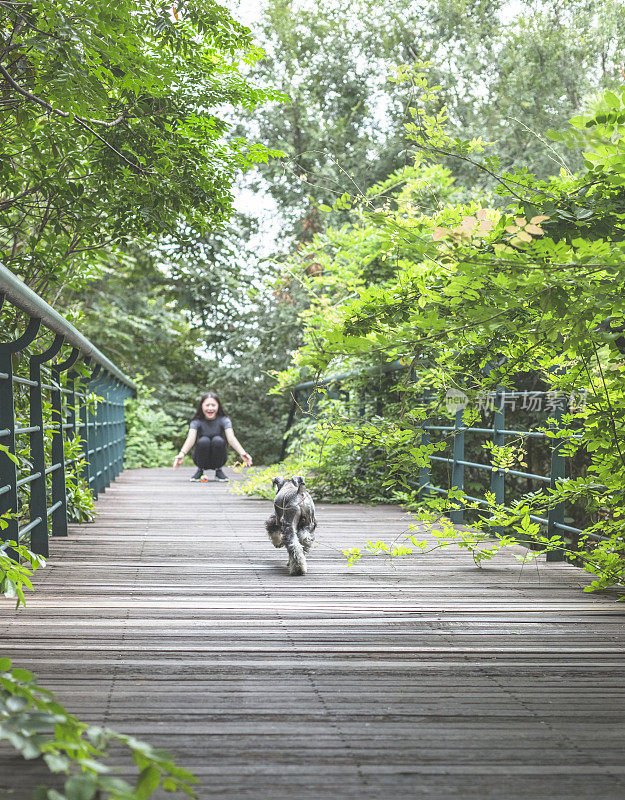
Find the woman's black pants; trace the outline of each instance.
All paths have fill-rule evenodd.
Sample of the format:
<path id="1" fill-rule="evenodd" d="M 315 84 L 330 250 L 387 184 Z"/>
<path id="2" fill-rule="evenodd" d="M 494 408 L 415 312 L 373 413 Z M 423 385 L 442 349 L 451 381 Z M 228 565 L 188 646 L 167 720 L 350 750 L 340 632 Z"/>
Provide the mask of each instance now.
<path id="1" fill-rule="evenodd" d="M 197 467 L 203 469 L 218 469 L 226 463 L 227 457 L 227 447 L 226 442 L 223 437 L 219 436 L 207 437 L 209 436 L 201 436 L 196 441 L 193 460 Z"/>

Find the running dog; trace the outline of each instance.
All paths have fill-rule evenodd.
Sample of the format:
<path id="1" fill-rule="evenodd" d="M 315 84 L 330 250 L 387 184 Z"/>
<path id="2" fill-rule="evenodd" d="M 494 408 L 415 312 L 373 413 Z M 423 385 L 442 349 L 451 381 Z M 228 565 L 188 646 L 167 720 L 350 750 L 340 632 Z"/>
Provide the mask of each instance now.
<path id="1" fill-rule="evenodd" d="M 314 532 L 317 526 L 313 500 L 305 485 L 304 477 L 286 478 L 279 476 L 273 479 L 273 485 L 277 491 L 274 500 L 274 512 L 267 520 L 265 525 L 270 538 L 275 548 L 286 547 L 289 556 L 288 567 L 290 575 L 304 575 L 308 571 L 305 554 L 309 552 L 315 539 Z"/>

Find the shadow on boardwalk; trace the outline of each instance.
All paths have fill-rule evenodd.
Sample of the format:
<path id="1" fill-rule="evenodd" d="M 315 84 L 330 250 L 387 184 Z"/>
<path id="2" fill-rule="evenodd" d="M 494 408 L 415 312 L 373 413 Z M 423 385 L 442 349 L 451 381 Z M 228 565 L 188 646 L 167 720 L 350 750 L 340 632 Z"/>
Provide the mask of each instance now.
<path id="1" fill-rule="evenodd" d="M 625 793 L 623 632 L 625 607 L 580 591 L 588 576 L 566 565 L 522 567 L 505 555 L 483 570 L 476 569 L 467 555 L 451 549 L 391 566 L 382 560 L 366 559 L 349 570 L 339 551 L 370 538 L 388 538 L 406 528 L 406 516 L 395 507 L 318 506 L 319 544 L 310 556 L 308 576 L 292 579 L 285 571 L 285 551 L 272 548 L 262 526 L 271 504 L 235 496 L 222 483 L 189 484 L 190 470 L 138 470 L 124 473 L 98 502 L 99 519 L 91 526 L 74 526 L 68 539 L 52 541 L 52 557 L 25 609 L 15 614 L 9 602 L 0 605 L 1 652 L 31 670 L 81 719 L 137 735 L 170 750 L 200 778 L 200 798 L 460 798 L 464 800 L 518 798 L 621 798 Z M 3 755 L 0 759 L 0 797 L 26 799 L 36 778 L 31 768 Z"/>

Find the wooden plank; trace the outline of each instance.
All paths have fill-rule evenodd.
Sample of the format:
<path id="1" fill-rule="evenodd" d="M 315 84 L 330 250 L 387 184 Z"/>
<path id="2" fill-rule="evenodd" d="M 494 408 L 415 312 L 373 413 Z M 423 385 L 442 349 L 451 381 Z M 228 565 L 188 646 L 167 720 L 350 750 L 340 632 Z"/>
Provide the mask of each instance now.
<path id="1" fill-rule="evenodd" d="M 508 553 L 479 571 L 466 554 L 452 549 L 395 562 L 369 558 L 348 569 L 341 551 L 370 539 L 392 539 L 406 530 L 411 519 L 396 507 L 318 505 L 319 543 L 309 558 L 309 575 L 295 579 L 286 574 L 284 551 L 273 549 L 262 526 L 271 504 L 234 495 L 222 483 L 188 484 L 189 470 L 128 471 L 100 498 L 96 523 L 71 528 L 68 540 L 52 540 L 52 556 L 27 607 L 15 614 L 9 602 L 0 604 L 1 652 L 34 672 L 80 718 L 133 733 L 174 751 L 180 763 L 193 769 L 201 779 L 199 797 L 242 798 L 415 798 L 616 798 L 624 795 L 625 771 L 622 743 L 625 732 L 625 608 L 612 597 L 581 593 L 591 578 L 568 564 L 520 566 Z M 0 798 L 22 798 L 43 777 L 39 765 L 19 763 L 7 748 L 0 748 Z"/>

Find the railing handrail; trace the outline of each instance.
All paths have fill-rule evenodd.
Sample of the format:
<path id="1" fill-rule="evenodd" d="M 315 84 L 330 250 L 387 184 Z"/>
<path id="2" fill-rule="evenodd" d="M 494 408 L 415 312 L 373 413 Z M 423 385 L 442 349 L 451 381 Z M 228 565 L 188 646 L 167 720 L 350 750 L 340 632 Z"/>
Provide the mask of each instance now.
<path id="1" fill-rule="evenodd" d="M 26 543 L 36 554 L 48 556 L 50 523 L 53 536 L 66 536 L 68 532 L 68 499 L 65 467 L 72 465 L 73 474 L 96 500 L 122 470 L 125 441 L 125 399 L 138 393 L 136 385 L 72 325 L 7 269 L 0 264 L 0 312 L 8 304 L 26 314 L 29 322 L 14 340 L 0 342 L 0 484 L 0 513 L 6 523 L 0 533 L 0 548 L 14 558 L 19 557 L 7 542 Z M 42 352 L 28 350 L 43 328 L 55 334 Z M 27 436 L 29 440 L 26 461 L 16 459 L 16 437 Z M 79 436 L 81 457 L 66 458 L 65 444 Z M 20 407 L 15 411 L 15 385 L 29 387 L 20 393 Z M 71 346 L 71 353 L 60 357 L 63 345 Z M 28 378 L 14 373 L 27 367 Z M 79 358 L 86 369 L 73 368 Z M 39 350 L 42 346 L 39 341 L 34 349 Z"/>
<path id="2" fill-rule="evenodd" d="M 31 317 L 40 319 L 44 325 L 55 333 L 63 335 L 66 343 L 70 344 L 79 350 L 82 355 L 90 358 L 96 363 L 100 365 L 136 394 L 138 387 L 84 336 L 47 303 L 4 266 L 0 264 L 0 295 Z"/>

